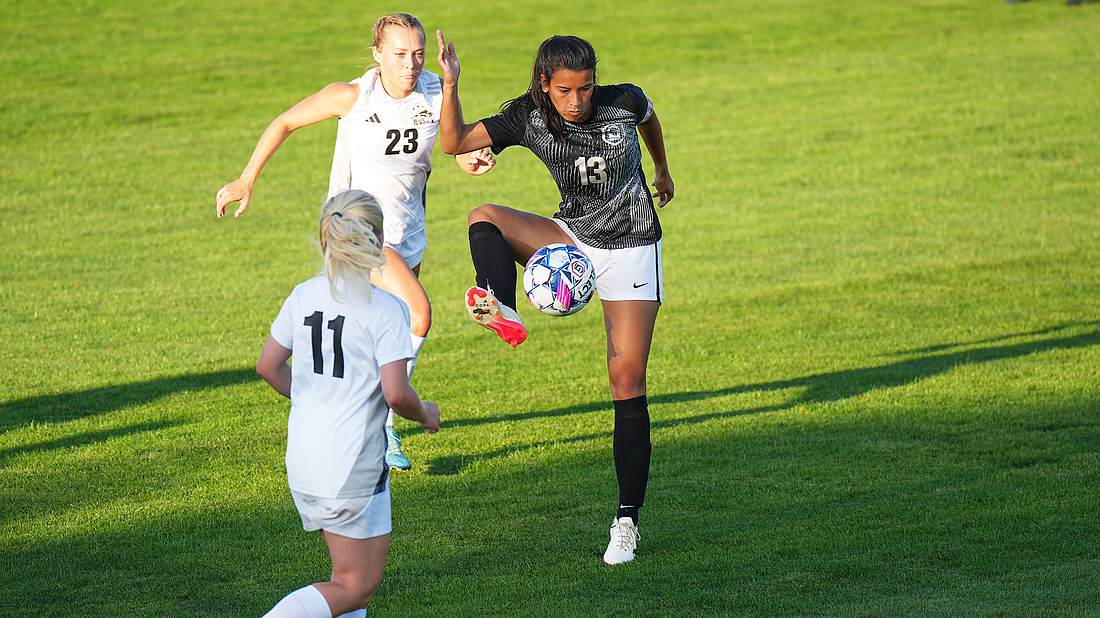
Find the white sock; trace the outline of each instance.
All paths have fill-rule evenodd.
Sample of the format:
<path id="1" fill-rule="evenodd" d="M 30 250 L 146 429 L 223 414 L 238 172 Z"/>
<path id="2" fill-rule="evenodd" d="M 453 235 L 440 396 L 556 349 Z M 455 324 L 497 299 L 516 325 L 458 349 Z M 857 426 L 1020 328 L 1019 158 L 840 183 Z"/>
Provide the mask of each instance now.
<path id="1" fill-rule="evenodd" d="M 424 343 L 426 338 L 415 335 L 410 333 L 410 337 L 413 347 L 413 356 L 407 360 L 407 374 L 410 380 L 411 380 L 415 367 L 417 357 Z M 394 413 L 391 408 L 387 413 L 386 427 L 394 427 Z"/>
<path id="2" fill-rule="evenodd" d="M 407 362 L 407 374 L 411 382 L 411 380 L 419 353 L 423 346 L 426 339 L 425 337 L 421 337 L 414 334 L 410 334 L 410 338 L 413 346 L 413 355 Z"/>
<path id="3" fill-rule="evenodd" d="M 364 608 L 360 608 L 360 609 L 350 612 L 343 614 L 336 618 L 366 618 L 367 614 L 367 610 Z"/>
<path id="4" fill-rule="evenodd" d="M 262 618 L 333 618 L 327 602 L 319 590 L 312 586 L 307 586 L 288 594 Z"/>

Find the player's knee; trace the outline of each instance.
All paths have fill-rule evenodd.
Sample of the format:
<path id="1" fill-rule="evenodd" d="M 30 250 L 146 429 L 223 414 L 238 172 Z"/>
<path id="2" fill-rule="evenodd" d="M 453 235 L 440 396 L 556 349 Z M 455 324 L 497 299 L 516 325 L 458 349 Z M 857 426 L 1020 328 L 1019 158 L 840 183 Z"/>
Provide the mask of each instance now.
<path id="1" fill-rule="evenodd" d="M 426 296 L 422 296 L 407 303 L 410 311 L 410 329 L 412 333 L 418 336 L 425 337 L 430 329 L 432 321 L 432 313 L 430 303 Z"/>
<path id="2" fill-rule="evenodd" d="M 642 396 L 646 394 L 646 384 L 644 371 L 614 371 L 609 374 L 612 396 L 614 400 L 622 400 L 631 399 Z"/>
<path id="3" fill-rule="evenodd" d="M 468 216 L 468 226 L 478 222 L 494 222 L 494 214 L 498 207 L 492 204 L 484 204 L 471 210 Z"/>
<path id="4" fill-rule="evenodd" d="M 426 337 L 431 327 L 432 320 L 430 307 L 429 305 L 423 313 L 414 313 L 410 308 L 410 331 L 414 334 L 420 337 Z"/>
<path id="5" fill-rule="evenodd" d="M 376 586 L 364 591 L 360 594 L 356 595 L 355 600 L 355 609 L 367 607 L 372 599 L 376 588 Z"/>
<path id="6" fill-rule="evenodd" d="M 340 582 L 344 590 L 344 595 L 339 600 L 341 605 L 338 609 L 341 614 L 350 612 L 365 607 L 370 603 L 377 588 L 379 582 L 361 581 L 357 580 L 349 581 L 346 579 Z"/>
<path id="7" fill-rule="evenodd" d="M 334 615 L 341 615 L 348 614 L 367 607 L 371 600 L 374 591 L 372 590 L 366 594 L 353 594 L 345 597 L 334 603 L 330 603 L 330 609 Z"/>

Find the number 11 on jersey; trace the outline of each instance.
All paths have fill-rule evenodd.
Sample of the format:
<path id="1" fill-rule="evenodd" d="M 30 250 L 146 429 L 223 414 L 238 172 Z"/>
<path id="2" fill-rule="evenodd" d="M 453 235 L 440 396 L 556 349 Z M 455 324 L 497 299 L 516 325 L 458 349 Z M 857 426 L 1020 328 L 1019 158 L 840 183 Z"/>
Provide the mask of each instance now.
<path id="1" fill-rule="evenodd" d="M 324 374 L 324 360 L 322 347 L 323 323 L 324 325 L 323 312 L 317 311 L 305 318 L 304 325 L 311 328 L 313 358 L 313 369 L 315 374 Z M 327 325 L 328 329 L 333 331 L 333 348 L 334 352 L 333 365 L 333 378 L 344 378 L 344 358 L 342 348 L 342 332 L 345 316 L 340 315 L 329 321 Z"/>

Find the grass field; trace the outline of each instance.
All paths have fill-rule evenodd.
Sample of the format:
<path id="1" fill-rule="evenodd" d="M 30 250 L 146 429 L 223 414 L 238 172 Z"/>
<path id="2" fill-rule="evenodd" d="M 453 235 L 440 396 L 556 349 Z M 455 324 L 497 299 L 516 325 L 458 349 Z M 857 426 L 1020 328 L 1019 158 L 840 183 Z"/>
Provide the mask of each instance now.
<path id="1" fill-rule="evenodd" d="M 260 616 L 288 591 L 329 576 L 320 538 L 302 532 L 288 494 L 282 459 L 288 405 L 255 376 L 254 361 L 283 297 L 320 265 L 309 242 L 327 182 L 335 124 L 305 128 L 292 137 L 266 168 L 246 216 L 216 220 L 214 192 L 239 174 L 264 126 L 281 111 L 330 82 L 349 80 L 362 70 L 370 22 L 385 11 L 409 10 L 456 42 L 463 65 L 462 98 L 468 121 L 487 115 L 526 86 L 536 45 L 550 34 L 578 34 L 595 44 L 602 83 L 635 82 L 648 93 L 662 120 L 677 197 L 663 212 L 666 296 L 648 370 L 654 453 L 638 560 L 613 569 L 599 562 L 616 497 L 599 306 L 556 320 L 521 306 L 531 339 L 514 351 L 466 318 L 461 294 L 471 282 L 464 215 L 481 202 L 496 202 L 550 215 L 558 200 L 551 178 L 529 153 L 510 148 L 489 176 L 468 179 L 439 153 L 429 192 L 429 242 L 422 280 L 434 303 L 434 324 L 413 384 L 443 408 L 444 428 L 434 436 L 400 425 L 415 470 L 393 479 L 395 529 L 390 558 L 370 616 L 895 616 L 1100 617 L 1100 5 L 986 0 L 635 2 L 572 7 L 540 0 L 486 1 L 476 8 L 433 0 L 412 4 L 146 0 L 4 0 L 0 34 L 0 363 L 0 617 Z"/>

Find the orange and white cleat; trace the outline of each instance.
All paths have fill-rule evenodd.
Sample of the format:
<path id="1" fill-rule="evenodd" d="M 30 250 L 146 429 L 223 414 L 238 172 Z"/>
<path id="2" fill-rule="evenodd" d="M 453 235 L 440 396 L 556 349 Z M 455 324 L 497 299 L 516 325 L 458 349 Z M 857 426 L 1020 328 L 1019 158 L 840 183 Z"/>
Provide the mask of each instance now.
<path id="1" fill-rule="evenodd" d="M 490 290 L 475 286 L 468 289 L 466 293 L 466 306 L 472 320 L 493 331 L 501 338 L 515 348 L 527 338 L 527 332 L 515 310 L 499 302 Z"/>

